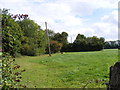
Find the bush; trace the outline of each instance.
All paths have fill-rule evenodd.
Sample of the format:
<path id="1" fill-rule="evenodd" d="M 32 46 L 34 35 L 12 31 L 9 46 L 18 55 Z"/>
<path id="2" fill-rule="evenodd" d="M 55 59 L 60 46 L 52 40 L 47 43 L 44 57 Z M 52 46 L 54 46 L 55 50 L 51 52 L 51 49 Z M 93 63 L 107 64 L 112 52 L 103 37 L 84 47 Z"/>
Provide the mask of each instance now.
<path id="1" fill-rule="evenodd" d="M 55 53 L 59 52 L 62 47 L 62 44 L 57 42 L 58 41 L 51 41 L 50 44 L 51 53 Z M 47 46 L 46 53 L 48 53 L 48 48 Z"/>
<path id="2" fill-rule="evenodd" d="M 23 55 L 34 56 L 36 55 L 36 49 L 33 47 L 31 46 L 33 45 L 23 44 L 21 51 L 22 56 Z"/>

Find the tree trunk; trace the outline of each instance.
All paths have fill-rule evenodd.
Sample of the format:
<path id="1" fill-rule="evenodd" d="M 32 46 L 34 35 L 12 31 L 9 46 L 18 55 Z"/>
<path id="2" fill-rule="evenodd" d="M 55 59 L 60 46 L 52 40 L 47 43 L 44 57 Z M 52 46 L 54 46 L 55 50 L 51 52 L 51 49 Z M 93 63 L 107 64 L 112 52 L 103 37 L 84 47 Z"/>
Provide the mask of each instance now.
<path id="1" fill-rule="evenodd" d="M 110 79 L 109 84 L 107 90 L 120 90 L 120 62 L 116 62 L 116 64 L 115 65 L 110 67 Z"/>

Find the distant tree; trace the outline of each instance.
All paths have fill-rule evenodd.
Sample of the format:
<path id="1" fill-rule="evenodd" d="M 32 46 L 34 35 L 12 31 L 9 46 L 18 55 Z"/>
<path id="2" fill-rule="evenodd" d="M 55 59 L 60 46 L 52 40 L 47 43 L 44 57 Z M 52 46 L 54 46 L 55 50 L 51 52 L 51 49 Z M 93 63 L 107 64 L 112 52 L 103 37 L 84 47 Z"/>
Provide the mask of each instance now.
<path id="1" fill-rule="evenodd" d="M 103 50 L 105 43 L 105 38 L 101 37 L 100 38 L 100 43 Z"/>
<path id="2" fill-rule="evenodd" d="M 62 52 L 66 51 L 68 43 L 67 39 L 68 35 L 66 32 L 62 32 L 60 35 L 60 33 L 56 33 L 52 39 L 52 40 L 57 41 L 63 45 L 61 49 L 61 53 Z"/>
<path id="3" fill-rule="evenodd" d="M 78 34 L 76 38 L 76 40 L 82 40 L 87 38 L 82 34 Z"/>
<path id="4" fill-rule="evenodd" d="M 20 26 L 23 33 L 22 42 L 21 54 L 24 55 L 28 55 L 32 56 L 39 55 L 45 53 L 46 43 L 47 45 L 46 40 L 45 32 L 41 29 L 41 26 L 40 26 L 32 20 L 28 19 L 25 19 L 21 21 L 18 21 L 18 23 Z"/>
<path id="5" fill-rule="evenodd" d="M 55 53 L 59 52 L 62 47 L 62 44 L 57 42 L 58 41 L 51 41 L 50 43 L 51 53 Z M 46 50 L 46 53 L 48 53 L 48 47 Z"/>
<path id="6" fill-rule="evenodd" d="M 74 42 L 73 43 L 73 48 L 71 48 L 75 51 L 85 51 L 86 49 L 85 50 L 86 46 L 86 37 L 84 35 L 80 34 L 78 34 Z"/>
<path id="7" fill-rule="evenodd" d="M 90 50 L 94 51 L 101 50 L 103 49 L 104 45 L 104 38 L 98 38 L 95 36 L 91 37 L 88 37 L 87 40 L 87 49 Z"/>
<path id="8" fill-rule="evenodd" d="M 47 38 L 45 34 L 45 30 L 44 32 L 42 29 L 40 29 L 37 34 L 37 46 L 38 44 L 37 49 L 38 47 L 37 51 L 38 55 L 44 54 L 46 51 L 45 51 L 47 44 Z"/>
<path id="9" fill-rule="evenodd" d="M 68 43 L 67 39 L 68 35 L 68 33 L 64 32 L 61 33 L 62 38 L 61 36 L 62 40 L 61 42 L 63 45 L 67 45 Z"/>
<path id="10" fill-rule="evenodd" d="M 106 40 L 104 47 L 106 49 L 110 49 L 110 43 L 107 41 Z"/>
<path id="11" fill-rule="evenodd" d="M 80 41 L 84 41 L 86 38 L 84 35 L 80 34 L 78 34 L 74 42 L 72 43 L 79 43 Z"/>
<path id="12" fill-rule="evenodd" d="M 67 36 L 68 38 L 68 33 L 64 32 L 62 32 L 61 34 L 62 38 L 61 36 L 62 41 L 61 42 L 63 45 L 61 49 L 61 52 L 64 52 L 68 50 L 68 43 Z"/>
<path id="13" fill-rule="evenodd" d="M 83 35 L 82 34 L 78 34 L 74 42 L 73 41 L 72 49 L 71 47 L 72 51 L 78 51 L 76 52 L 81 51 L 93 51 L 102 50 L 104 46 L 104 40 L 105 42 L 104 38 L 100 37 L 102 38 L 98 38 L 95 36 L 91 37 L 87 37 L 87 38 Z"/>
<path id="14" fill-rule="evenodd" d="M 112 49 L 120 47 L 119 46 L 119 40 L 117 41 L 106 41 L 104 47 L 106 49 Z"/>
<path id="15" fill-rule="evenodd" d="M 68 43 L 67 39 L 68 35 L 66 32 L 62 32 L 60 35 L 60 33 L 56 33 L 52 39 L 52 40 L 57 41 L 60 43 L 62 43 L 64 46 L 64 44 L 68 44 Z"/>
<path id="16" fill-rule="evenodd" d="M 36 23 L 32 20 L 28 19 L 24 19 L 24 20 L 18 22 L 18 23 L 20 26 L 23 32 L 23 35 L 27 37 L 30 37 L 35 38 L 36 36 L 37 30 L 39 30 L 39 27 L 37 23 Z"/>
<path id="17" fill-rule="evenodd" d="M 105 43 L 105 39 L 102 37 L 100 37 L 100 41 L 104 44 Z"/>
<path id="18" fill-rule="evenodd" d="M 56 33 L 52 39 L 52 40 L 57 41 L 60 43 L 62 42 L 62 35 L 60 33 Z"/>
<path id="19" fill-rule="evenodd" d="M 61 52 L 66 51 L 68 42 L 67 40 L 68 34 L 65 32 L 60 33 L 62 34 L 58 33 L 54 33 L 52 30 L 48 30 L 48 34 L 50 35 L 48 35 L 50 38 L 50 42 L 51 40 L 50 47 L 53 54 L 54 52 L 55 54 L 56 50 L 59 51 L 57 50 L 61 51 Z M 55 50 L 53 50 L 53 47 L 55 44 L 56 46 Z M 58 49 L 57 45 L 61 48 L 59 49 L 61 50 Z M 59 46 L 63 46 L 61 47 Z M 51 44 L 52 44 L 52 45 L 51 46 Z M 57 49 L 56 49 L 56 48 L 57 48 Z"/>
<path id="20" fill-rule="evenodd" d="M 73 43 L 68 43 L 64 48 L 63 46 L 64 50 L 64 51 L 61 50 L 61 52 L 69 52 L 73 52 L 75 48 L 73 48 Z"/>
<path id="21" fill-rule="evenodd" d="M 48 35 L 50 40 L 53 40 L 55 33 L 53 30 L 48 29 Z M 45 34 L 47 35 L 47 31 L 45 29 Z M 46 37 L 47 37 L 48 36 L 46 36 Z"/>

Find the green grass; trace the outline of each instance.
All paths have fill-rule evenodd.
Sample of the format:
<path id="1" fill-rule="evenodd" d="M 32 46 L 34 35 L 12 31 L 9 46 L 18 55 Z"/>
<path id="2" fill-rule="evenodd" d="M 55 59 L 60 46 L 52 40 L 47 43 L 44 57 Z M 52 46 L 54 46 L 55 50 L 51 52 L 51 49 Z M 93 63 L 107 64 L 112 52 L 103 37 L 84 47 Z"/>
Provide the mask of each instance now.
<path id="1" fill-rule="evenodd" d="M 73 52 L 61 54 L 55 54 L 51 56 L 53 57 L 48 57 L 48 55 L 38 56 L 33 57 L 25 56 L 18 58 L 17 57 L 16 63 L 20 64 L 22 69 L 26 69 L 26 72 L 23 72 L 22 77 L 23 77 L 22 80 L 24 80 L 20 83 L 23 83 L 27 85 L 27 87 L 31 87 L 37 86 L 37 88 L 85 88 L 83 87 L 90 88 L 105 88 L 106 86 L 104 83 L 109 81 L 109 68 L 112 64 L 113 66 L 115 62 L 118 61 L 118 50 L 116 49 L 111 49 L 107 50 L 107 49 L 102 51 L 88 52 Z"/>

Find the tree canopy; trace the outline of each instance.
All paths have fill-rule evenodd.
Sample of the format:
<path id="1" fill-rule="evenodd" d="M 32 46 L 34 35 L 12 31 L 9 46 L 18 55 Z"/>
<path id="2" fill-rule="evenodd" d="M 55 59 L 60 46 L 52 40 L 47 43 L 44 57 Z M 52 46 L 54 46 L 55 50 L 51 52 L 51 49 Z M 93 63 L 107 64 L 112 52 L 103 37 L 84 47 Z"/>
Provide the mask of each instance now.
<path id="1" fill-rule="evenodd" d="M 107 42 L 104 41 L 106 40 L 102 37 L 98 38 L 97 36 L 90 37 L 86 37 L 86 36 L 82 34 L 78 34 L 76 38 L 73 43 L 69 43 L 67 37 L 68 39 L 68 35 L 69 36 L 67 32 L 56 33 L 52 30 L 48 29 L 48 34 L 47 36 L 46 30 L 43 30 L 40 25 L 39 25 L 32 20 L 26 17 L 28 17 L 28 15 L 24 15 L 16 16 L 18 15 L 12 16 L 9 12 L 8 14 L 8 10 L 3 10 L 2 13 L 2 24 L 3 42 L 2 40 L 3 45 L 3 49 L 7 52 L 11 50 L 15 52 L 13 53 L 19 53 L 23 55 L 31 55 L 29 56 L 39 55 L 43 54 L 48 53 L 48 48 L 47 43 L 48 45 L 47 39 L 48 35 L 50 39 L 50 45 L 52 54 L 53 53 L 60 52 L 71 52 L 88 51 L 92 51 L 101 50 L 105 47 L 109 47 L 109 43 Z M 112 41 L 111 44 L 111 46 L 113 46 L 115 45 Z M 18 20 L 16 20 L 14 19 L 18 17 Z M 21 18 L 23 19 L 20 19 Z"/>

